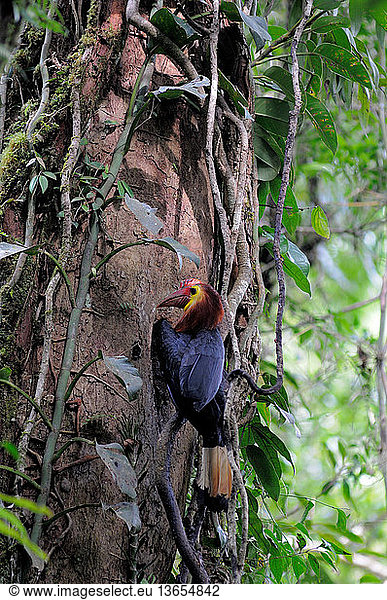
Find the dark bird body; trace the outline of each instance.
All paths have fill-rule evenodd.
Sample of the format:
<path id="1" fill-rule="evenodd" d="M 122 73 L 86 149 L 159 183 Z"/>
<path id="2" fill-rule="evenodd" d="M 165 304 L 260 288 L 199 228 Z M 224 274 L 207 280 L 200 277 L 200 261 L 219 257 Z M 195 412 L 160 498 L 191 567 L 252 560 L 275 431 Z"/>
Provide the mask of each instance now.
<path id="1" fill-rule="evenodd" d="M 222 385 L 225 352 L 223 342 L 217 326 L 223 315 L 219 294 L 209 286 L 197 280 L 185 280 L 179 289 L 162 302 L 160 306 L 179 306 L 185 309 L 185 313 L 174 328 L 165 320 L 160 320 L 155 326 L 156 340 L 161 367 L 172 399 L 179 412 L 189 420 L 203 438 L 202 474 L 199 478 L 199 485 L 205 493 L 207 505 L 214 510 L 225 510 L 231 492 L 232 476 L 227 454 L 223 420 L 225 405 L 225 396 Z M 213 296 L 207 301 L 207 294 Z M 198 293 L 198 299 L 192 299 Z"/>

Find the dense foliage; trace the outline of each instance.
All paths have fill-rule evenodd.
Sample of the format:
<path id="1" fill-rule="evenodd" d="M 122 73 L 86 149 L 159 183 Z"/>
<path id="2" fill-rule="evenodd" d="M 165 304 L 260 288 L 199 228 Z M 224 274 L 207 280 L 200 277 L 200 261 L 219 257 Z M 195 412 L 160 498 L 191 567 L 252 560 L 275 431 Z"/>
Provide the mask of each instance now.
<path id="1" fill-rule="evenodd" d="M 248 543 L 242 583 L 340 583 L 377 582 L 386 580 L 386 455 L 386 405 L 384 305 L 386 299 L 385 250 L 385 177 L 386 135 L 384 96 L 386 80 L 384 44 L 387 14 L 381 3 L 352 0 L 314 0 L 311 16 L 307 19 L 297 51 L 300 66 L 301 104 L 294 159 L 282 218 L 281 251 L 287 282 L 286 312 L 283 320 L 285 371 L 284 386 L 270 397 L 249 395 L 239 426 L 241 467 L 248 497 Z M 267 293 L 263 314 L 258 317 L 263 350 L 260 362 L 260 385 L 274 384 L 276 369 L 273 353 L 273 336 L 277 299 L 273 253 L 274 229 L 273 212 L 279 200 L 289 118 L 295 105 L 290 48 L 302 15 L 302 1 L 287 2 L 287 15 L 281 1 L 239 3 L 223 0 L 220 5 L 221 24 L 242 29 L 247 43 L 254 98 L 250 105 L 239 79 L 219 55 L 219 89 L 239 118 L 252 123 L 256 173 L 258 181 L 259 219 L 252 223 L 252 236 L 261 243 L 262 269 Z M 139 75 L 128 112 L 125 150 L 145 116 L 157 109 L 157 103 L 184 98 L 198 111 L 211 83 L 206 73 L 175 86 L 163 86 L 144 93 Z M 194 15 L 189 7 L 175 9 L 169 6 L 153 8 L 149 21 L 179 49 L 190 48 L 207 36 L 213 10 Z M 97 215 L 107 207 L 111 169 L 86 157 L 77 178 L 78 194 L 72 198 L 75 226 L 77 214 Z M 27 20 L 38 28 L 48 28 L 60 36 L 66 33 L 59 11 L 46 19 L 47 2 L 14 2 L 14 21 Z M 30 168 L 29 193 L 44 196 L 61 175 L 48 169 L 38 151 L 38 137 L 26 168 Z M 119 180 L 115 192 L 150 233 L 158 236 L 161 226 L 152 208 L 136 201 L 128 184 Z M 197 264 L 197 257 L 173 238 L 142 239 L 118 248 L 89 270 L 87 278 L 95 276 L 99 268 L 121 249 L 151 243 L 164 247 Z M 127 361 L 109 368 L 108 357 L 98 356 L 125 386 L 129 396 L 138 373 Z M 23 525 L 5 508 L 1 508 L 0 523 L 20 530 Z M 25 251 L 9 240 L 1 245 L 1 259 Z M 237 509 L 238 540 L 241 544 L 245 516 L 241 497 Z M 155 54 L 171 52 L 154 41 L 149 44 L 145 68 Z M 64 268 L 48 252 L 67 283 L 73 309 L 77 301 Z M 63 399 L 68 400 L 75 385 L 67 381 L 63 389 Z M 138 525 L 138 512 L 127 517 L 128 530 Z M 23 540 L 32 553 L 37 549 L 22 530 Z M 2 370 L 2 384 L 9 385 L 11 372 Z M 9 139 L 1 163 L 6 172 Z M 41 252 L 33 246 L 28 252 Z"/>

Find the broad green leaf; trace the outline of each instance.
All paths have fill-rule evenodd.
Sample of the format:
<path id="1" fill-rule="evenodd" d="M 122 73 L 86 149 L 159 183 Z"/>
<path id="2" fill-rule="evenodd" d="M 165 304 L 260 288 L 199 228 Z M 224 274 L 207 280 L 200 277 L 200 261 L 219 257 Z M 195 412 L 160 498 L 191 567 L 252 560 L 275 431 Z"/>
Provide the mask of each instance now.
<path id="1" fill-rule="evenodd" d="M 249 28 L 255 42 L 257 50 L 260 50 L 264 45 L 266 41 L 270 41 L 271 37 L 268 31 L 268 26 L 266 21 L 263 17 L 247 15 L 241 8 L 238 8 L 241 17 L 244 22 Z"/>
<path id="2" fill-rule="evenodd" d="M 130 397 L 137 393 L 141 388 L 143 383 L 138 371 L 129 361 L 126 356 L 119 356 L 109 357 L 104 355 L 103 358 L 105 365 L 115 376 L 118 380 L 125 388 Z"/>
<path id="3" fill-rule="evenodd" d="M 255 134 L 253 142 L 254 146 L 254 150 L 257 161 L 258 179 L 262 181 L 269 181 L 275 178 L 281 168 L 281 160 L 268 143 L 262 138 Z"/>
<path id="4" fill-rule="evenodd" d="M 269 565 L 270 569 L 274 576 L 278 584 L 279 583 L 280 583 L 284 572 L 286 569 L 286 563 L 284 559 L 280 556 L 274 556 L 272 555 L 269 559 Z"/>
<path id="5" fill-rule="evenodd" d="M 96 451 L 110 472 L 116 484 L 122 493 L 126 494 L 129 498 L 134 499 L 136 498 L 137 479 L 136 474 L 129 462 L 121 445 L 116 443 L 101 445 L 96 442 Z"/>
<path id="6" fill-rule="evenodd" d="M 183 47 L 198 38 L 199 34 L 186 22 L 173 13 L 167 8 L 161 8 L 154 13 L 150 19 L 151 23 L 180 47 Z"/>
<path id="7" fill-rule="evenodd" d="M 311 295 L 311 290 L 309 281 L 299 266 L 298 266 L 293 262 L 285 255 L 284 260 L 283 268 L 285 273 L 293 279 L 298 287 L 307 294 Z"/>
<path id="8" fill-rule="evenodd" d="M 202 88 L 210 85 L 210 82 L 208 78 L 203 76 L 200 76 L 195 79 L 187 83 L 175 86 L 162 86 L 157 89 L 150 92 L 149 95 L 153 96 L 159 99 L 175 99 L 180 97 L 187 93 L 195 96 L 203 100 L 207 95 L 203 92 Z"/>
<path id="9" fill-rule="evenodd" d="M 164 223 L 156 216 L 157 208 L 151 207 L 148 204 L 141 202 L 135 198 L 131 197 L 128 193 L 125 193 L 125 204 L 140 222 L 143 226 L 157 236 L 164 227 Z"/>
<path id="10" fill-rule="evenodd" d="M 335 29 L 340 28 L 348 28 L 350 25 L 350 21 L 347 17 L 341 16 L 323 16 L 318 19 L 312 23 L 311 28 L 313 32 L 320 33 L 326 33 L 330 32 Z"/>
<path id="11" fill-rule="evenodd" d="M 345 549 L 333 536 L 329 536 L 325 534 L 323 538 L 322 539 L 329 544 L 329 546 L 333 549 L 336 554 L 350 556 L 352 553 Z"/>
<path id="12" fill-rule="evenodd" d="M 330 237 L 330 229 L 328 219 L 326 215 L 321 206 L 318 205 L 313 208 L 311 215 L 311 224 L 316 233 L 324 238 L 329 239 Z"/>
<path id="13" fill-rule="evenodd" d="M 179 261 L 180 269 L 182 268 L 182 257 L 186 258 L 193 262 L 199 268 L 200 264 L 200 260 L 198 256 L 181 243 L 170 237 L 166 237 L 155 240 L 149 240 L 149 242 L 158 245 L 168 248 L 176 253 Z"/>
<path id="14" fill-rule="evenodd" d="M 269 25 L 268 28 L 268 33 L 270 34 L 273 41 L 277 40 L 279 38 L 286 33 L 287 33 L 287 30 L 283 27 L 275 25 Z"/>
<path id="15" fill-rule="evenodd" d="M 340 28 L 333 31 L 333 35 L 337 44 L 342 47 L 349 51 L 351 51 L 351 44 L 348 38 L 347 34 L 344 30 Z"/>
<path id="16" fill-rule="evenodd" d="M 110 509 L 114 511 L 117 516 L 125 522 L 128 528 L 130 534 L 137 533 L 141 530 L 141 522 L 138 505 L 134 502 L 121 502 L 116 504 L 108 506 L 104 506 L 104 509 Z"/>
<path id="17" fill-rule="evenodd" d="M 48 187 L 48 178 L 43 175 L 39 175 L 39 184 L 41 188 L 42 193 L 44 194 L 46 191 Z"/>
<path id="18" fill-rule="evenodd" d="M 261 435 L 260 431 L 254 425 L 252 428 L 255 443 L 265 454 L 272 464 L 274 468 L 277 475 L 278 479 L 280 479 L 282 475 L 282 468 L 278 456 L 276 448 L 271 444 L 267 436 Z"/>
<path id="19" fill-rule="evenodd" d="M 295 525 L 296 528 L 300 531 L 307 537 L 310 539 L 311 539 L 310 535 L 307 529 L 304 524 L 300 522 Z"/>
<path id="20" fill-rule="evenodd" d="M 249 532 L 253 534 L 254 537 L 258 540 L 259 540 L 259 538 L 262 533 L 263 528 L 261 520 L 257 517 L 256 511 L 249 511 Z"/>
<path id="21" fill-rule="evenodd" d="M 280 453 L 292 466 L 294 472 L 295 470 L 293 461 L 289 451 L 281 439 L 277 436 L 267 427 L 257 423 L 254 423 L 253 427 L 254 435 L 256 442 L 258 443 L 257 439 L 265 439 L 266 443 L 272 445 L 278 453 Z"/>
<path id="22" fill-rule="evenodd" d="M 306 93 L 307 99 L 306 111 L 312 122 L 316 128 L 322 140 L 331 151 L 335 154 L 337 147 L 337 136 L 333 120 L 329 112 L 323 103 L 312 95 L 308 93 Z"/>
<path id="23" fill-rule="evenodd" d="M 258 97 L 255 101 L 255 120 L 259 125 L 268 131 L 286 138 L 289 125 L 289 106 L 286 101 L 270 97 Z"/>
<path id="24" fill-rule="evenodd" d="M 37 246 L 28 246 L 28 247 L 20 245 L 14 244 L 10 244 L 6 242 L 0 242 L 0 260 L 8 257 L 12 255 L 21 254 L 19 253 L 35 254 Z"/>
<path id="25" fill-rule="evenodd" d="M 10 367 L 6 366 L 0 369 L 0 379 L 2 380 L 9 381 L 10 377 L 11 373 L 12 375 L 12 370 Z"/>
<path id="26" fill-rule="evenodd" d="M 291 74 L 286 70 L 281 67 L 277 66 L 272 66 L 263 73 L 264 77 L 269 79 L 275 83 L 290 101 L 294 102 L 294 92 Z"/>
<path id="27" fill-rule="evenodd" d="M 305 573 L 307 567 L 306 566 L 305 561 L 302 557 L 298 556 L 293 556 L 291 559 L 292 563 L 292 567 L 297 580 Z"/>
<path id="28" fill-rule="evenodd" d="M 301 518 L 300 523 L 304 523 L 306 520 L 308 516 L 310 511 L 314 508 L 315 504 L 311 501 L 309 499 L 304 510 L 304 512 Z"/>
<path id="29" fill-rule="evenodd" d="M 324 43 L 316 47 L 315 52 L 323 58 L 330 70 L 340 75 L 346 79 L 359 83 L 367 88 L 372 89 L 372 84 L 367 70 L 356 55 L 341 47 L 330 43 Z"/>
<path id="30" fill-rule="evenodd" d="M 372 7 L 369 11 L 370 15 L 374 18 L 377 24 L 386 31 L 387 31 L 387 9 L 384 7 L 380 6 L 380 7 L 373 9 Z"/>
<path id="31" fill-rule="evenodd" d="M 293 191 L 290 185 L 288 184 L 285 199 L 282 220 L 283 224 L 290 235 L 294 234 L 301 221 L 301 217 L 296 199 Z M 278 201 L 281 184 L 281 177 L 277 177 L 270 182 L 270 189 L 273 200 L 278 205 Z"/>
<path id="32" fill-rule="evenodd" d="M 277 501 L 279 496 L 280 490 L 279 480 L 273 465 L 264 452 L 257 446 L 250 445 L 245 449 L 249 460 L 252 465 L 260 483 L 268 494 L 273 500 Z"/>
<path id="33" fill-rule="evenodd" d="M 289 245 L 287 254 L 291 261 L 298 266 L 306 277 L 308 276 L 310 268 L 310 264 L 308 259 L 306 255 L 301 251 L 299 247 L 289 240 L 288 241 L 288 245 Z"/>

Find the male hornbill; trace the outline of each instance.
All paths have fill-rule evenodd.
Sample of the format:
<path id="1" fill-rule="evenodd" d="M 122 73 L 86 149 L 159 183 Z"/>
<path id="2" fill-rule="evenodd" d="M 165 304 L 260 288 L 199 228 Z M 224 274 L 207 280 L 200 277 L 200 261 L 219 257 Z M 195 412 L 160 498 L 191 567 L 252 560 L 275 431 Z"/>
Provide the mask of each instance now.
<path id="1" fill-rule="evenodd" d="M 198 484 L 204 495 L 205 504 L 213 511 L 226 510 L 232 487 L 232 473 L 227 454 L 225 434 L 223 420 L 226 399 L 222 384 L 225 352 L 218 326 L 222 320 L 224 313 L 220 296 L 211 286 L 196 279 L 187 279 L 182 281 L 178 290 L 173 292 L 160 303 L 157 307 L 178 307 L 184 309 L 184 313 L 173 328 L 168 321 L 161 319 L 155 326 L 156 339 L 161 367 L 172 399 L 178 410 L 197 430 L 203 439 L 202 468 Z"/>

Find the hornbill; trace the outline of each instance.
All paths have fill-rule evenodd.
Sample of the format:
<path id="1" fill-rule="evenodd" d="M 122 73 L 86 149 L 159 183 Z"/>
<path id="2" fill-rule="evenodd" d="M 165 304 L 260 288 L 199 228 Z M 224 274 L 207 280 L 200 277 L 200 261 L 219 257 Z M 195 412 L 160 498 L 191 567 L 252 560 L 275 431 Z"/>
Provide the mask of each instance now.
<path id="1" fill-rule="evenodd" d="M 203 438 L 202 466 L 197 485 L 204 495 L 204 503 L 213 511 L 226 510 L 231 493 L 232 481 L 232 473 L 227 454 L 225 433 L 223 421 L 226 398 L 222 383 L 223 375 L 225 350 L 218 326 L 222 320 L 224 313 L 220 296 L 211 286 L 196 279 L 187 279 L 182 281 L 179 288 L 164 299 L 157 307 L 178 307 L 184 309 L 184 313 L 173 328 L 168 321 L 161 319 L 155 326 L 156 339 L 161 368 L 172 399 L 179 412 L 192 424 Z"/>

